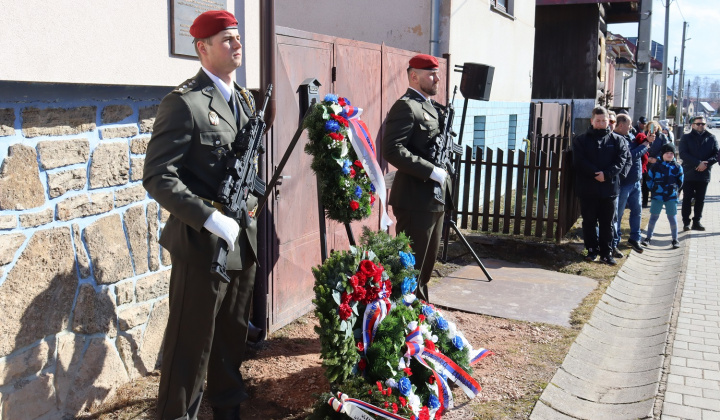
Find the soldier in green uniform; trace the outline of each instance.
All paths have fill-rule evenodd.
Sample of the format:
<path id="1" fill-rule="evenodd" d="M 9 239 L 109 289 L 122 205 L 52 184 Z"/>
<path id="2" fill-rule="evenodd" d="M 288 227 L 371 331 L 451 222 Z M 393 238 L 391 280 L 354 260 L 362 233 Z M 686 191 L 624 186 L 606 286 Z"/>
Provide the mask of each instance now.
<path id="1" fill-rule="evenodd" d="M 419 297 L 429 302 L 428 284 L 437 255 L 442 231 L 445 198 L 450 186 L 446 170 L 432 163 L 432 147 L 441 129 L 437 109 L 440 105 L 429 98 L 437 94 L 439 81 L 438 73 L 439 67 L 437 59 L 431 55 L 419 54 L 409 61 L 408 75 L 409 87 L 404 96 L 397 100 L 388 113 L 382 143 L 382 153 L 385 160 L 397 168 L 390 195 L 389 202 L 397 221 L 396 231 L 405 233 L 412 241 L 412 246 L 416 260 L 415 268 L 420 270 L 417 293 Z M 435 186 L 440 186 L 442 202 L 435 199 Z"/>
<path id="2" fill-rule="evenodd" d="M 203 393 L 212 406 L 215 419 L 239 419 L 239 404 L 247 398 L 240 369 L 245 348 L 251 299 L 256 269 L 256 222 L 244 229 L 233 219 L 222 214 L 216 207 L 217 190 L 225 171 L 222 156 L 229 151 L 238 131 L 255 111 L 251 94 L 234 82 L 235 70 L 242 65 L 242 47 L 235 17 L 227 11 L 208 11 L 197 17 L 190 29 L 203 68 L 165 97 L 159 107 L 145 160 L 143 184 L 151 196 L 170 213 L 159 243 L 170 252 L 172 263 L 169 297 L 169 317 L 165 335 L 157 409 L 158 419 L 196 419 Z M 220 237 L 229 244 L 227 267 L 232 282 L 224 283 L 209 272 L 215 245 Z M 257 199 L 248 203 L 249 210 L 257 206 Z M 207 375 L 207 389 L 202 389 Z"/>

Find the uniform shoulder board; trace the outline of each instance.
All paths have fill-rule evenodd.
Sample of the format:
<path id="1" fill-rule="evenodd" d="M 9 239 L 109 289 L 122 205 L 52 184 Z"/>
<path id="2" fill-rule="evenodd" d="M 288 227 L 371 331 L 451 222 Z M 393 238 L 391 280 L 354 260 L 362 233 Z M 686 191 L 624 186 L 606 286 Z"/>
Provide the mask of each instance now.
<path id="1" fill-rule="evenodd" d="M 407 94 L 403 95 L 400 99 L 401 100 L 408 100 L 412 98 L 408 95 Z"/>
<path id="2" fill-rule="evenodd" d="M 173 91 L 173 93 L 177 93 L 182 94 L 186 93 L 192 90 L 196 87 L 197 83 L 197 81 L 196 80 L 191 78 L 176 87 Z"/>
<path id="3" fill-rule="evenodd" d="M 255 114 L 255 103 L 252 94 L 246 89 L 240 86 L 238 90 L 240 95 L 243 100 L 240 102 L 246 114 L 250 117 Z"/>

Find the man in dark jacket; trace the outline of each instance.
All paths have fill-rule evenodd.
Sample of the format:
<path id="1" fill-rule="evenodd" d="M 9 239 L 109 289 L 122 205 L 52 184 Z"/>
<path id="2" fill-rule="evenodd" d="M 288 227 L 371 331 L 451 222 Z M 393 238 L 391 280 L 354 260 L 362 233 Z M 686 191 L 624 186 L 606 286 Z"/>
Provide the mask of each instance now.
<path id="1" fill-rule="evenodd" d="M 629 222 L 630 226 L 630 232 L 628 243 L 636 252 L 642 253 L 644 249 L 640 246 L 641 232 L 640 227 L 642 214 L 640 197 L 641 193 L 642 171 L 642 157 L 648 150 L 649 144 L 643 133 L 637 135 L 643 138 L 642 142 L 636 143 L 629 132 L 631 127 L 631 120 L 629 116 L 621 114 L 617 118 L 617 125 L 614 132 L 624 138 L 630 153 L 630 169 L 626 175 L 620 177 L 620 185 L 617 206 L 617 217 L 613 250 L 613 255 L 617 258 L 624 256 L 621 252 L 617 250 L 621 237 L 621 224 L 626 204 L 630 210 Z"/>
<path id="2" fill-rule="evenodd" d="M 619 190 L 619 176 L 630 156 L 626 140 L 608 129 L 608 111 L 602 107 L 597 107 L 592 111 L 591 126 L 587 132 L 576 136 L 572 143 L 574 169 L 577 175 L 576 188 L 580 196 L 584 241 L 587 252 L 586 260 L 593 261 L 600 255 L 602 262 L 612 265 L 617 264 L 611 253 L 614 236 L 613 222 L 616 213 Z"/>
<path id="3" fill-rule="evenodd" d="M 705 130 L 706 124 L 705 116 L 697 116 L 692 118 L 692 130 L 682 136 L 679 146 L 679 150 L 685 177 L 683 192 L 682 208 L 681 212 L 685 231 L 692 230 L 704 231 L 705 227 L 700 222 L 704 205 L 705 196 L 710 177 L 711 167 L 717 162 L 718 148 L 718 143 L 714 135 Z M 690 226 L 693 198 L 694 200 L 694 215 L 692 219 L 692 226 Z"/>

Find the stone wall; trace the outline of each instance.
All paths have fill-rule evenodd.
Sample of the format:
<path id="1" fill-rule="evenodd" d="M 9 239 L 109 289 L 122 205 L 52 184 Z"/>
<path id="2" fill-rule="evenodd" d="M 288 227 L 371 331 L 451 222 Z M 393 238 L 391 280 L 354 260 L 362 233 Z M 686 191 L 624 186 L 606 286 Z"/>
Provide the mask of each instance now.
<path id="1" fill-rule="evenodd" d="M 144 156 L 160 97 L 139 99 L 120 95 L 112 97 L 76 100 L 18 100 L 0 104 L 0 297 L 0 419 L 68 418 L 112 396 L 118 386 L 156 369 L 168 312 L 169 261 L 163 257 L 157 240 L 166 214 L 146 193 L 141 184 Z"/>

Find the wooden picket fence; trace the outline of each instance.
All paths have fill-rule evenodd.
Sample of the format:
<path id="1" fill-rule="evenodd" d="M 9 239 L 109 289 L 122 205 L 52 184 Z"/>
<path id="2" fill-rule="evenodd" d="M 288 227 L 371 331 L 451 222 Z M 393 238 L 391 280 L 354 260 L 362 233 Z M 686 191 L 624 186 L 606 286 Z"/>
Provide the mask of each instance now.
<path id="1" fill-rule="evenodd" d="M 508 152 L 487 148 L 483 154 L 479 149 L 476 158 L 472 159 L 472 147 L 466 147 L 459 171 L 461 189 L 455 192 L 455 203 L 460 203 L 457 213 L 461 228 L 484 231 L 552 239 L 559 241 L 572 226 L 579 216 L 579 203 L 573 190 L 574 176 L 572 169 L 572 153 L 567 147 L 569 141 L 567 137 L 544 136 L 538 140 L 546 143 L 538 152 L 532 150 L 527 154 L 521 150 Z"/>

